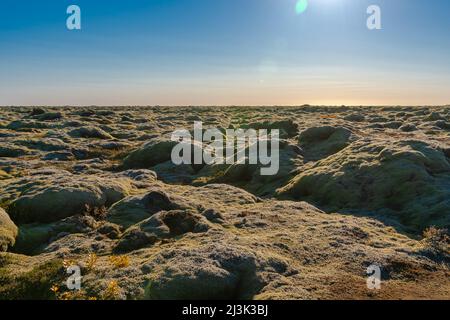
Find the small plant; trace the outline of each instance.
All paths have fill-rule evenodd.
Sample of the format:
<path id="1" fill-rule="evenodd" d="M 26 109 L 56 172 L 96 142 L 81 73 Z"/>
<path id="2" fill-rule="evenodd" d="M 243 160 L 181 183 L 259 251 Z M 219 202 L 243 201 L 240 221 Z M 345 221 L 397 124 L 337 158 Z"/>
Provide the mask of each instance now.
<path id="1" fill-rule="evenodd" d="M 89 216 L 93 217 L 96 221 L 100 221 L 105 220 L 105 219 L 107 215 L 107 208 L 104 206 L 98 207 L 94 207 L 88 204 L 85 204 L 85 209 L 83 213 L 84 216 Z"/>
<path id="2" fill-rule="evenodd" d="M 90 253 L 88 256 L 87 260 L 86 265 L 87 270 L 89 271 L 93 270 L 98 259 L 97 255 L 94 253 Z"/>
<path id="3" fill-rule="evenodd" d="M 116 256 L 110 256 L 109 259 L 110 263 L 117 269 L 121 268 L 125 268 L 129 266 L 130 263 L 129 258 L 128 256 L 124 255 L 120 255 Z"/>
<path id="4" fill-rule="evenodd" d="M 117 282 L 113 280 L 108 283 L 108 285 L 102 295 L 102 299 L 107 300 L 116 300 L 120 298 L 120 288 Z"/>
<path id="5" fill-rule="evenodd" d="M 59 300 L 83 300 L 81 301 L 88 300 L 97 300 L 97 298 L 95 297 L 88 296 L 84 291 L 80 290 L 75 290 L 77 291 L 68 291 L 58 294 L 56 294 L 56 299 Z"/>
<path id="6" fill-rule="evenodd" d="M 0 269 L 0 299 L 7 300 L 50 300 L 55 298 L 55 290 L 59 290 L 53 285 L 63 281 L 65 275 L 61 266 L 61 260 L 55 259 L 33 267 L 30 271 L 16 275 L 6 272 Z"/>
<path id="7" fill-rule="evenodd" d="M 66 269 L 67 271 L 67 268 L 72 267 L 70 266 L 78 265 L 78 262 L 72 259 L 64 259 L 62 263 L 65 270 Z"/>
<path id="8" fill-rule="evenodd" d="M 426 229 L 423 233 L 423 242 L 427 249 L 429 249 L 437 253 L 441 253 L 448 254 L 450 253 L 450 238 L 447 229 L 440 229 L 433 226 Z"/>
<path id="9" fill-rule="evenodd" d="M 92 296 L 87 295 L 86 291 L 80 290 L 68 291 L 62 292 L 58 286 L 57 285 L 53 285 L 50 289 L 53 293 L 55 295 L 55 299 L 58 300 L 97 300 L 97 298 Z"/>
<path id="10" fill-rule="evenodd" d="M 56 285 L 54 285 L 50 288 L 50 292 L 51 290 L 54 294 L 56 298 L 57 297 L 59 289 L 60 288 Z"/>

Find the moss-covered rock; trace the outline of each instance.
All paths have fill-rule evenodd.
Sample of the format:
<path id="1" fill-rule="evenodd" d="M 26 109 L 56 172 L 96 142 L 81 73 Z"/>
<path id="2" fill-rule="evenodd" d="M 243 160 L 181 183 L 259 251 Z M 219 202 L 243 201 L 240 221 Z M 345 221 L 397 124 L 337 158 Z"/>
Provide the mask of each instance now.
<path id="1" fill-rule="evenodd" d="M 17 226 L 14 223 L 10 218 L 8 214 L 1 208 L 0 209 L 0 252 L 6 251 L 15 244 L 15 242 L 18 232 Z"/>
<path id="2" fill-rule="evenodd" d="M 349 129 L 343 127 L 323 126 L 321 127 L 311 127 L 300 133 L 299 138 L 299 144 L 305 151 L 308 158 L 312 160 L 315 160 L 323 158 L 333 154 L 348 146 L 351 141 L 356 139 L 355 137 Z"/>
<path id="3" fill-rule="evenodd" d="M 171 195 L 159 189 L 155 189 L 144 195 L 128 197 L 112 206 L 109 210 L 107 219 L 108 221 L 122 226 L 127 228 L 148 218 L 159 211 L 167 211 L 181 209 L 190 209 L 195 208 L 195 204 L 189 202 L 176 195 Z"/>
<path id="4" fill-rule="evenodd" d="M 39 249 L 43 247 L 51 241 L 68 234 L 77 233 L 86 233 L 96 228 L 97 222 L 92 217 L 86 216 L 73 216 L 75 217 L 70 217 L 57 222 L 45 224 L 39 223 L 20 225 L 16 243 L 13 249 L 15 252 L 19 252 L 25 254 L 35 254 Z"/>
<path id="5" fill-rule="evenodd" d="M 117 251 L 132 251 L 154 243 L 158 240 L 180 236 L 189 232 L 196 233 L 206 232 L 209 228 L 208 222 L 204 217 L 193 211 L 189 210 L 174 210 L 170 211 L 162 211 L 155 214 L 151 217 L 129 228 L 124 234 L 117 247 Z"/>
<path id="6" fill-rule="evenodd" d="M 26 155 L 31 153 L 31 151 L 24 147 L 17 146 L 9 144 L 2 144 L 2 146 L 0 146 L 0 157 L 11 158 L 15 158 Z"/>
<path id="7" fill-rule="evenodd" d="M 292 177 L 292 173 L 303 160 L 302 156 L 300 155 L 301 151 L 297 146 L 289 143 L 285 140 L 279 140 L 278 165 L 278 171 L 272 175 L 261 175 L 262 168 L 267 168 L 272 165 L 275 169 L 275 164 L 262 165 L 261 163 L 255 164 L 250 164 L 247 156 L 243 163 L 225 164 L 217 164 L 207 165 L 202 169 L 198 173 L 195 177 L 194 183 L 197 185 L 216 183 L 224 183 L 243 188 L 259 196 L 268 195 L 273 194 L 276 189 L 284 184 Z M 246 148 L 246 155 L 250 154 Z M 270 152 L 270 142 L 268 145 Z"/>
<path id="8" fill-rule="evenodd" d="M 167 161 L 171 159 L 172 148 L 178 143 L 173 141 L 167 140 L 155 139 L 145 144 L 139 148 L 130 153 L 123 161 L 123 167 L 127 169 L 137 168 L 135 169 L 144 168 L 149 168 L 163 162 Z"/>
<path id="9" fill-rule="evenodd" d="M 280 195 L 288 195 L 298 199 L 306 199 L 318 203 L 327 207 L 331 210 L 351 209 L 370 210 L 376 210 L 395 217 L 405 225 L 415 228 L 419 230 L 430 225 L 446 226 L 450 225 L 450 170 L 450 163 L 441 149 L 420 141 L 407 140 L 387 142 L 357 141 L 344 150 L 318 162 L 310 168 L 299 174 L 285 187 L 279 190 Z"/>
<path id="10" fill-rule="evenodd" d="M 36 115 L 35 115 L 32 117 L 40 121 L 49 121 L 58 120 L 62 118 L 63 116 L 61 112 L 44 112 L 44 113 Z"/>
<path id="11" fill-rule="evenodd" d="M 127 196 L 131 190 L 130 180 L 126 178 L 115 178 L 89 176 L 73 175 L 66 171 L 57 171 L 48 174 L 44 172 L 36 174 L 27 178 L 31 183 L 25 185 L 21 190 L 21 195 L 9 205 L 8 211 L 13 221 L 19 224 L 42 223 L 54 222 L 67 217 L 82 213 L 87 205 L 94 207 L 109 206 Z"/>
<path id="12" fill-rule="evenodd" d="M 280 138 L 288 138 L 295 137 L 298 133 L 298 125 L 291 120 L 289 118 L 288 120 L 272 121 L 256 122 L 240 126 L 244 129 L 249 129 L 249 128 L 257 130 L 265 129 L 269 131 L 272 130 L 279 130 Z"/>
<path id="13" fill-rule="evenodd" d="M 101 139 L 113 139 L 112 135 L 111 135 L 102 129 L 97 127 L 90 126 L 87 126 L 79 128 L 73 130 L 68 133 L 71 136 L 75 138 L 82 138 Z"/>
<path id="14" fill-rule="evenodd" d="M 250 299 L 261 286 L 260 280 L 256 274 L 257 268 L 264 269 L 264 262 L 254 254 L 242 248 L 226 247 L 220 244 L 214 244 L 193 249 L 186 253 L 181 250 L 173 250 L 164 254 L 163 264 L 160 269 L 156 271 L 146 288 L 146 298 L 163 300 L 172 299 L 206 299 L 210 300 L 219 299 Z"/>

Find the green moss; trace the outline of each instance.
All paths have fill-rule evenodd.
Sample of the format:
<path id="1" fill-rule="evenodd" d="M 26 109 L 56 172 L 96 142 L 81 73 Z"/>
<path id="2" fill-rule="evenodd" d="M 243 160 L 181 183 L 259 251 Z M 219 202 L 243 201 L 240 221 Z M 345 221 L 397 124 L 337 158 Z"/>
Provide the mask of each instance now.
<path id="1" fill-rule="evenodd" d="M 123 165 L 124 169 L 130 169 L 149 168 L 160 163 L 162 163 L 171 159 L 171 155 L 172 149 L 177 143 L 173 141 L 159 140 L 155 140 L 148 143 L 137 149 L 129 154 L 123 161 Z"/>
<path id="2" fill-rule="evenodd" d="M 34 254 L 37 249 L 48 241 L 51 237 L 55 235 L 55 231 L 53 229 L 53 224 L 31 224 L 29 225 L 23 225 L 19 227 L 19 231 L 13 251 L 18 252 L 25 254 Z"/>
<path id="3" fill-rule="evenodd" d="M 0 253 L 0 270 L 10 264 L 17 263 L 21 262 L 20 261 L 20 257 L 24 257 L 24 256 L 12 254 L 10 253 Z"/>
<path id="4" fill-rule="evenodd" d="M 69 220 L 65 220 L 54 223 L 44 224 L 38 224 L 38 223 L 22 225 L 19 228 L 15 246 L 13 248 L 14 252 L 31 255 L 35 254 L 53 238 L 62 233 L 70 233 L 70 234 L 82 232 L 76 222 Z"/>
<path id="5" fill-rule="evenodd" d="M 50 289 L 54 284 L 62 281 L 64 276 L 62 262 L 60 259 L 55 259 L 44 263 L 34 268 L 30 271 L 24 273 L 17 276 L 12 276 L 9 271 L 4 268 L 0 268 L 0 299 L 5 300 L 52 300 L 55 298 L 54 294 Z M 0 265 L 4 265 L 1 262 Z"/>
<path id="6" fill-rule="evenodd" d="M 0 208 L 3 208 L 5 210 L 8 208 L 12 201 L 11 199 L 1 199 L 0 202 Z"/>

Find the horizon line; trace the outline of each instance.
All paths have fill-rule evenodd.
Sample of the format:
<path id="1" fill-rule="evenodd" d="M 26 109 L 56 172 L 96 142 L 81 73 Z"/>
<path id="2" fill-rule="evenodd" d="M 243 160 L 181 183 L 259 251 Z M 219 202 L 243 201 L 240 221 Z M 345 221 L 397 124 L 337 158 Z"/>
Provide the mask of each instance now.
<path id="1" fill-rule="evenodd" d="M 373 104 L 375 105 L 361 104 L 341 104 L 337 105 L 319 104 L 299 104 L 291 105 L 287 104 L 273 105 L 249 105 L 245 104 L 239 105 L 215 105 L 211 104 L 193 105 L 0 105 L 0 108 L 11 108 L 30 107 L 53 108 L 60 108 L 81 107 L 90 108 L 111 107 L 115 108 L 124 107 L 143 107 L 150 108 L 161 107 L 165 108 L 169 107 L 174 108 L 178 107 L 181 108 L 204 107 L 249 107 L 253 108 L 260 107 L 337 107 L 335 108 L 344 107 L 450 107 L 450 103 L 446 104 L 436 104 L 428 105 L 420 104 L 416 105 L 406 104 L 393 104 L 381 105 Z"/>

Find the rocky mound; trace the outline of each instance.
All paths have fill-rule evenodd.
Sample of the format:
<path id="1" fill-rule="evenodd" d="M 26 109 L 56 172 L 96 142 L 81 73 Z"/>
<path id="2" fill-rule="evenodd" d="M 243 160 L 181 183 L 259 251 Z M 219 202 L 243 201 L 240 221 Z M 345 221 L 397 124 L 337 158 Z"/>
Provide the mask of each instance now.
<path id="1" fill-rule="evenodd" d="M 115 203 L 125 197 L 131 192 L 132 186 L 130 179 L 123 177 L 119 177 L 115 178 L 110 176 L 75 175 L 63 170 L 54 170 L 52 171 L 39 171 L 32 173 L 27 177 L 16 181 L 9 186 L 3 193 L 7 193 L 9 198 L 19 195 L 8 205 L 8 212 L 13 220 L 18 224 L 54 222 L 73 215 L 82 213 L 86 205 L 94 207 L 109 206 Z"/>
<path id="2" fill-rule="evenodd" d="M 108 221 L 118 224 L 124 227 L 128 227 L 144 220 L 148 218 L 159 211 L 195 208 L 197 204 L 187 201 L 179 196 L 169 195 L 165 192 L 161 190 L 156 189 L 144 195 L 128 197 L 114 204 L 108 211 Z"/>
<path id="3" fill-rule="evenodd" d="M 163 239 L 178 237 L 189 232 L 198 233 L 207 231 L 209 228 L 208 224 L 205 218 L 194 211 L 188 210 L 174 210 L 170 211 L 161 211 L 153 215 L 149 218 L 127 229 L 117 246 L 115 251 L 124 252 L 133 251 L 152 244 Z"/>
<path id="4" fill-rule="evenodd" d="M 311 127 L 300 133 L 299 138 L 299 144 L 305 152 L 308 159 L 317 160 L 333 154 L 348 146 L 351 141 L 356 139 L 349 129 L 342 127 L 323 126 L 321 127 Z"/>
<path id="5" fill-rule="evenodd" d="M 217 244 L 191 250 L 193 251 L 188 254 L 175 249 L 161 255 L 160 259 L 165 262 L 156 271 L 153 279 L 145 290 L 145 298 L 158 299 L 245 299 L 252 298 L 262 287 L 261 279 L 256 275 L 257 269 L 264 269 L 267 260 L 242 247 L 227 247 Z"/>
<path id="6" fill-rule="evenodd" d="M 125 169 L 136 168 L 149 168 L 163 162 L 167 161 L 171 159 L 171 155 L 172 149 L 177 143 L 172 141 L 156 139 L 157 140 L 152 140 L 144 144 L 144 145 L 130 153 L 123 161 L 123 166 Z"/>
<path id="7" fill-rule="evenodd" d="M 302 153 L 301 149 L 285 140 L 279 140 L 279 150 L 278 171 L 273 175 L 261 175 L 262 168 L 268 168 L 273 164 L 265 165 L 259 163 L 250 165 L 248 156 L 250 148 L 246 148 L 246 157 L 244 163 L 224 164 L 213 164 L 204 166 L 193 178 L 193 184 L 198 185 L 216 183 L 225 183 L 244 188 L 259 196 L 268 195 L 272 195 L 275 189 L 285 184 L 289 179 L 293 177 L 293 172 L 303 161 Z M 268 145 L 270 155 L 270 142 Z"/>
<path id="8" fill-rule="evenodd" d="M 56 222 L 48 223 L 36 223 L 20 225 L 16 243 L 12 250 L 24 254 L 33 254 L 41 252 L 44 247 L 50 243 L 71 234 L 87 233 L 95 229 L 98 225 L 94 218 L 89 216 L 76 215 Z"/>
<path id="9" fill-rule="evenodd" d="M 69 132 L 68 134 L 73 137 L 78 138 L 85 138 L 104 139 L 113 139 L 113 138 L 110 134 L 103 130 L 99 128 L 91 126 L 87 127 L 83 127 L 75 129 Z"/>
<path id="10" fill-rule="evenodd" d="M 17 227 L 16 226 L 5 211 L 1 208 L 0 209 L 0 252 L 4 252 L 8 250 L 8 248 L 14 246 L 18 231 Z"/>
<path id="11" fill-rule="evenodd" d="M 269 131 L 274 130 L 280 130 L 280 138 L 290 138 L 295 137 L 298 133 L 298 125 L 291 120 L 281 120 L 279 121 L 273 121 L 255 122 L 247 124 L 242 125 L 241 128 L 246 129 L 253 129 L 258 130 L 265 129 Z"/>
<path id="12" fill-rule="evenodd" d="M 450 226 L 449 214 L 450 210 L 450 164 L 449 159 L 440 148 L 420 141 L 380 141 L 362 140 L 354 143 L 340 152 L 318 162 L 299 174 L 285 187 L 279 190 L 279 194 L 291 196 L 298 199 L 306 199 L 326 206 L 329 210 L 358 209 L 375 211 L 392 216 L 398 219 L 405 225 L 420 230 L 430 225 L 445 227 Z"/>

